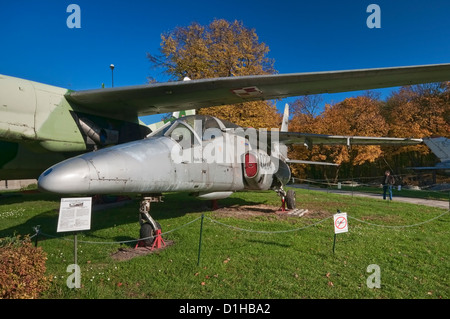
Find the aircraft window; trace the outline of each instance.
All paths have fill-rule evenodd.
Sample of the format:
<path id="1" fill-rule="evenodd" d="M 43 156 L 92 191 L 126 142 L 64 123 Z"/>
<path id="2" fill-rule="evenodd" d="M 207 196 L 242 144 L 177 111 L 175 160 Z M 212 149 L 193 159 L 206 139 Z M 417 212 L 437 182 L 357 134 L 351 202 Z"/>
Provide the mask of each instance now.
<path id="1" fill-rule="evenodd" d="M 205 141 L 213 139 L 222 136 L 222 133 L 221 128 L 217 120 L 213 117 L 208 117 L 204 119 L 203 125 L 203 129 L 202 140 Z"/>
<path id="2" fill-rule="evenodd" d="M 226 120 L 221 120 L 223 124 L 225 127 L 226 128 L 240 128 L 240 126 L 231 122 L 230 122 Z"/>
<path id="3" fill-rule="evenodd" d="M 190 129 L 185 126 L 185 125 L 181 123 L 179 124 L 178 124 L 176 128 L 171 131 L 170 135 L 171 137 L 184 148 L 191 148 L 194 143 L 194 138 L 193 134 Z"/>
<path id="4" fill-rule="evenodd" d="M 194 115 L 192 116 L 188 116 L 178 120 L 179 122 L 184 124 L 192 129 L 199 137 L 201 136 L 203 141 L 210 140 L 217 137 L 222 136 L 222 132 L 221 129 L 223 126 L 220 121 L 215 118 L 216 117 L 201 115 Z"/>
<path id="5" fill-rule="evenodd" d="M 173 124 L 173 125 L 170 130 L 167 131 L 165 135 L 170 137 L 178 143 L 180 144 L 183 149 L 192 147 L 195 145 L 199 144 L 199 141 L 191 127 L 187 125 L 183 122 L 182 121 L 178 121 Z"/>
<path id="6" fill-rule="evenodd" d="M 181 144 L 183 148 L 192 146 L 200 143 L 200 136 L 204 142 L 205 141 L 224 136 L 222 129 L 227 128 L 239 128 L 239 126 L 227 121 L 219 120 L 215 117 L 202 115 L 193 115 L 181 118 L 176 121 L 168 128 L 163 128 L 163 131 L 157 132 L 152 136 L 158 136 L 162 134 L 170 137 Z"/>
<path id="7" fill-rule="evenodd" d="M 170 129 L 171 125 L 171 123 L 165 123 L 164 125 L 151 133 L 150 133 L 149 137 L 157 137 L 164 136 L 169 129 Z"/>

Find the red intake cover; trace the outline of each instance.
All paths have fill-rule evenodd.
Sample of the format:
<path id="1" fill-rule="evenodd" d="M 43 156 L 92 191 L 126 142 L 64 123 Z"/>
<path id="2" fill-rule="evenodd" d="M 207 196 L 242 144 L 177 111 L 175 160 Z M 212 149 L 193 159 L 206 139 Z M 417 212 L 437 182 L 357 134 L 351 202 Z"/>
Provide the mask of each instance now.
<path id="1" fill-rule="evenodd" d="M 247 177 L 251 177 L 250 178 L 254 177 L 257 173 L 258 169 L 257 160 L 255 156 L 252 154 L 249 153 L 245 154 L 245 170 Z"/>

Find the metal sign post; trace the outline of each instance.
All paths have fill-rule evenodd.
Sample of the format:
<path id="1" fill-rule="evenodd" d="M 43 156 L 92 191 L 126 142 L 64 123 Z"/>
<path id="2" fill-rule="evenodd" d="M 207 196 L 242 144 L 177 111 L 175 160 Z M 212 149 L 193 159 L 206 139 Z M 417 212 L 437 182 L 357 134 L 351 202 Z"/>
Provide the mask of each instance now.
<path id="1" fill-rule="evenodd" d="M 198 258 L 198 260 L 197 266 L 201 265 L 200 264 L 201 251 L 202 241 L 203 224 L 204 220 L 204 214 L 202 214 L 201 219 L 200 235 L 199 240 Z"/>
<path id="2" fill-rule="evenodd" d="M 74 264 L 77 265 L 77 232 L 74 232 Z"/>
<path id="3" fill-rule="evenodd" d="M 334 219 L 334 234 L 333 249 L 333 253 L 335 252 L 336 236 L 337 234 L 342 233 L 348 232 L 348 224 L 347 213 L 341 213 L 339 209 L 337 212 L 339 212 L 337 214 L 333 215 Z"/>
<path id="4" fill-rule="evenodd" d="M 83 197 L 81 198 L 61 198 L 61 201 L 59 215 L 57 228 L 57 232 L 74 232 L 74 265 L 78 266 L 77 263 L 77 232 L 84 230 L 89 230 L 91 226 L 92 197 Z"/>

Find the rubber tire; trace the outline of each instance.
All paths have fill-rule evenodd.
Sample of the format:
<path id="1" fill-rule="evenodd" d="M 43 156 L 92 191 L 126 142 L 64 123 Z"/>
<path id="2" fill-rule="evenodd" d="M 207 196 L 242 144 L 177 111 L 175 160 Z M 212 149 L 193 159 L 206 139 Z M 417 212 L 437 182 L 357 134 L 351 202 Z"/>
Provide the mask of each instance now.
<path id="1" fill-rule="evenodd" d="M 145 246 L 151 246 L 155 238 L 154 239 L 155 232 L 156 234 L 156 229 L 153 229 L 152 225 L 149 223 L 145 223 L 141 225 L 140 230 L 140 237 L 138 238 L 148 238 L 142 241 Z M 157 225 L 158 229 L 161 229 L 160 223 L 156 222 L 156 227 Z"/>
<path id="2" fill-rule="evenodd" d="M 296 195 L 294 190 L 288 190 L 286 197 L 286 205 L 287 209 L 291 210 L 296 208 Z"/>

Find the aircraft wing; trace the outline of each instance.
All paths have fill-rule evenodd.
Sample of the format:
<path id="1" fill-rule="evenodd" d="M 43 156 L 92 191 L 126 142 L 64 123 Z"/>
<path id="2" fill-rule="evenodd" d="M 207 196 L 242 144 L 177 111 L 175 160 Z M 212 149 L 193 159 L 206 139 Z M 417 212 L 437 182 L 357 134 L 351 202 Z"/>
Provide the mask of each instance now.
<path id="1" fill-rule="evenodd" d="M 309 161 L 305 160 L 291 160 L 289 159 L 285 161 L 288 163 L 294 163 L 301 164 L 316 165 L 333 166 L 339 166 L 339 164 L 326 162 Z"/>
<path id="2" fill-rule="evenodd" d="M 354 145 L 414 145 L 422 143 L 423 139 L 411 138 L 402 138 L 380 137 L 350 136 L 327 135 L 321 134 L 290 132 L 279 132 L 279 142 L 285 144 L 302 144 L 310 148 L 314 145 L 345 145 L 349 146 Z"/>
<path id="3" fill-rule="evenodd" d="M 450 64 L 436 64 L 434 65 L 383 68 L 322 72 L 231 77 L 161 83 L 136 86 L 77 91 L 69 91 L 66 95 L 67 100 L 89 110 L 127 116 L 134 115 L 140 116 L 221 105 L 235 104 L 248 101 L 278 99 L 287 97 L 314 94 L 344 92 L 434 82 L 450 81 Z"/>

